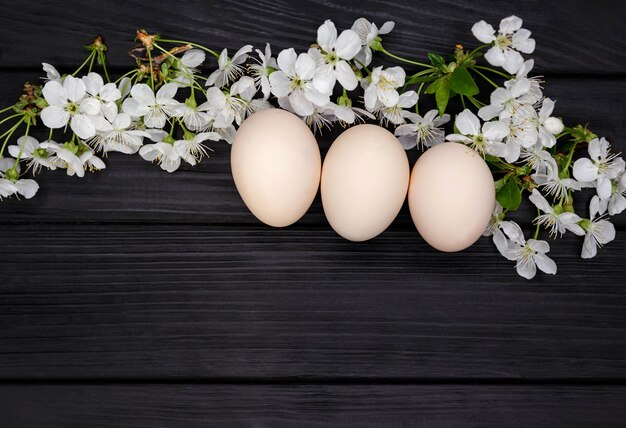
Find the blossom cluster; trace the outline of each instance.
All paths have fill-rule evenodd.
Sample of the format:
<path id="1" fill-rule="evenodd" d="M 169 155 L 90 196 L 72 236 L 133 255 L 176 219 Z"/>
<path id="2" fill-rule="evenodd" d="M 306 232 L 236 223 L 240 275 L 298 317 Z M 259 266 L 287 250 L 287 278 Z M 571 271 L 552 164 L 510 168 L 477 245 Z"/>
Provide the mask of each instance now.
<path id="1" fill-rule="evenodd" d="M 583 237 L 581 257 L 595 257 L 598 247 L 615 239 L 615 230 L 609 218 L 626 210 L 626 168 L 624 160 L 612 152 L 610 144 L 583 126 L 567 127 L 554 113 L 555 101 L 544 96 L 541 77 L 530 77 L 535 61 L 523 57 L 534 52 L 535 42 L 519 17 L 504 17 L 497 30 L 485 21 L 476 22 L 470 31 L 483 45 L 469 51 L 459 44 L 449 56 L 430 52 L 426 63 L 398 56 L 385 49 L 382 37 L 393 31 L 394 22 L 384 22 L 380 27 L 364 18 L 357 19 L 351 27 L 339 31 L 329 19 L 318 28 L 315 42 L 302 53 L 288 47 L 274 55 L 269 44 L 258 50 L 247 44 L 230 56 L 228 49 L 218 52 L 196 43 L 167 39 L 140 29 L 137 33 L 139 44 L 130 51 L 137 65 L 113 82 L 108 75 L 105 56 L 106 46 L 98 36 L 88 48 L 89 56 L 75 72 L 63 75 L 52 65 L 43 63 L 45 76 L 43 85 L 26 84 L 19 102 L 0 111 L 13 113 L 0 122 L 16 121 L 0 138 L 0 199 L 11 196 L 34 197 L 39 187 L 34 179 L 23 177 L 28 170 L 34 176 L 42 170 L 64 169 L 68 175 L 83 177 L 85 172 L 105 169 L 104 157 L 110 152 L 137 154 L 168 172 L 176 171 L 183 162 L 193 166 L 209 155 L 211 141 L 232 142 L 238 126 L 252 113 L 276 105 L 297 115 L 317 133 L 337 122 L 343 126 L 371 120 L 391 128 L 406 150 L 423 150 L 445 141 L 462 143 L 481 153 L 493 172 L 497 194 L 496 210 L 484 234 L 492 237 L 497 249 L 506 258 L 515 262 L 518 274 L 526 278 L 534 278 L 537 268 L 545 273 L 556 274 L 556 265 L 548 256 L 549 242 L 537 239 L 541 228 L 553 239 L 569 233 Z M 533 237 L 526 237 L 521 227 L 508 216 L 517 210 L 525 193 L 538 210 Z M 587 216 L 577 214 L 573 207 L 574 194 L 585 189 L 592 193 Z M 410 74 L 400 65 L 373 65 L 375 53 L 419 70 Z M 39 119 L 48 131 L 48 138 L 40 141 L 28 134 Z M 437 107 L 420 115 L 420 97 L 433 96 Z M 488 100 L 480 100 L 477 78 L 494 87 Z M 463 110 L 451 116 L 449 99 L 459 98 Z M 589 154 L 574 161 L 574 153 L 585 146 Z M 217 68 L 205 75 L 204 69 L 213 60 Z M 102 65 L 102 74 L 92 70 L 95 61 Z M 13 134 L 23 127 L 25 132 L 13 142 Z"/>

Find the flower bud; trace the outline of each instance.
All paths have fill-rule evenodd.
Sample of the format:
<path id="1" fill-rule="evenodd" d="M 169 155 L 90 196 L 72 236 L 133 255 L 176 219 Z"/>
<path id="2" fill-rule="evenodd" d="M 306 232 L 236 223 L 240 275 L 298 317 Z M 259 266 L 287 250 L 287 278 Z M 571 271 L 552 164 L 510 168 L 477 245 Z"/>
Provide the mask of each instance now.
<path id="1" fill-rule="evenodd" d="M 550 133 L 554 135 L 558 134 L 562 132 L 564 128 L 564 125 L 560 118 L 554 117 L 549 117 L 544 121 L 543 125 L 546 130 Z"/>

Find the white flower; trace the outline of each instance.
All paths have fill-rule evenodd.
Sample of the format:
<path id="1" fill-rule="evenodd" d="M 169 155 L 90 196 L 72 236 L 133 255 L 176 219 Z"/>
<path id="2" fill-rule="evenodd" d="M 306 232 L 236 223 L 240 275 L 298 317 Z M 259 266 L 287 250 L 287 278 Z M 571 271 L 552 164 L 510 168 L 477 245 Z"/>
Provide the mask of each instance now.
<path id="1" fill-rule="evenodd" d="M 391 107 L 397 104 L 400 96 L 396 89 L 404 85 L 406 75 L 404 69 L 398 66 L 385 69 L 381 66 L 373 69 L 371 76 L 371 81 L 365 90 L 364 96 L 365 106 L 367 110 L 372 111 L 376 108 L 377 100 L 387 107 Z"/>
<path id="2" fill-rule="evenodd" d="M 125 99 L 122 105 L 122 110 L 126 113 L 135 118 L 143 117 L 143 121 L 146 127 L 159 129 L 165 126 L 168 116 L 175 116 L 180 114 L 182 108 L 179 102 L 174 100 L 178 87 L 176 83 L 167 83 L 160 88 L 155 95 L 151 88 L 145 84 L 137 84 L 133 86 L 130 92 L 130 98 Z"/>
<path id="3" fill-rule="evenodd" d="M 206 84 L 208 86 L 214 85 L 218 87 L 226 86 L 229 82 L 234 80 L 243 73 L 243 65 L 252 49 L 252 45 L 245 45 L 236 52 L 232 58 L 229 58 L 227 49 L 223 49 L 218 59 L 218 69 L 212 72 L 208 77 Z"/>
<path id="4" fill-rule="evenodd" d="M 197 72 L 197 68 L 203 63 L 206 57 L 205 52 L 199 49 L 192 49 L 185 52 L 182 57 L 175 61 L 172 68 L 173 76 L 172 82 L 179 84 L 181 86 L 190 86 L 193 78 L 193 74 Z"/>
<path id="5" fill-rule="evenodd" d="M 441 126 L 450 121 L 450 116 L 446 114 L 439 116 L 438 111 L 434 109 L 427 112 L 423 117 L 417 114 L 408 112 L 405 116 L 411 123 L 401 125 L 395 129 L 395 134 L 406 150 L 417 147 L 421 150 L 443 142 L 445 138 L 445 133 Z"/>
<path id="6" fill-rule="evenodd" d="M 362 122 L 366 120 L 364 118 L 375 119 L 375 116 L 366 110 L 357 107 L 345 105 L 338 105 L 333 103 L 329 103 L 333 110 L 336 119 L 342 124 L 353 124 L 357 122 Z"/>
<path id="7" fill-rule="evenodd" d="M 204 132 L 193 136 L 191 140 L 184 139 L 175 141 L 173 146 L 181 158 L 191 165 L 194 165 L 201 160 L 203 156 L 208 156 L 207 150 L 213 150 L 206 147 L 201 143 L 208 140 L 217 141 L 221 139 L 220 133 L 212 132 Z"/>
<path id="8" fill-rule="evenodd" d="M 332 129 L 331 128 L 330 124 L 338 120 L 334 103 L 329 101 L 330 102 L 323 106 L 314 106 L 313 113 L 304 116 L 300 115 L 305 124 L 311 128 L 314 133 L 321 133 L 324 128 Z M 277 99 L 280 108 L 299 115 L 293 108 L 288 97 L 282 97 Z"/>
<path id="9" fill-rule="evenodd" d="M 180 154 L 171 143 L 161 141 L 154 144 L 145 144 L 139 151 L 140 156 L 144 159 L 151 162 L 156 161 L 162 169 L 170 173 L 176 171 L 179 167 L 181 162 L 181 158 Z"/>
<path id="10" fill-rule="evenodd" d="M 100 108 L 105 118 L 110 121 L 112 120 L 118 112 L 116 101 L 121 98 L 121 93 L 114 83 L 109 83 L 105 84 L 102 78 L 99 74 L 91 72 L 86 76 L 82 77 L 82 80 L 85 85 L 86 92 L 100 103 Z"/>
<path id="11" fill-rule="evenodd" d="M 517 84 L 521 79 L 527 79 L 530 83 L 530 89 L 520 97 L 520 101 L 526 104 L 533 105 L 538 102 L 543 98 L 542 88 L 541 84 L 544 82 L 540 76 L 527 77 L 534 66 L 534 59 L 529 59 L 523 63 L 519 70 L 516 73 L 515 78 L 504 82 L 505 88 L 510 88 Z"/>
<path id="12" fill-rule="evenodd" d="M 94 154 L 94 153 L 91 149 L 87 149 L 79 156 L 79 160 L 80 160 L 82 164 L 82 168 L 78 169 L 76 172 L 80 170 L 88 170 L 92 172 L 95 171 L 101 170 L 106 168 L 106 166 L 102 160 Z M 73 175 L 74 171 L 73 169 L 67 168 L 67 175 Z"/>
<path id="13" fill-rule="evenodd" d="M 66 169 L 67 175 L 71 176 L 75 174 L 80 177 L 84 177 L 84 165 L 82 160 L 71 150 L 66 147 L 55 142 L 55 141 L 50 140 L 40 143 L 40 147 L 45 149 L 49 152 L 54 153 L 58 159 L 57 166 Z"/>
<path id="14" fill-rule="evenodd" d="M 589 143 L 588 150 L 591 159 L 587 158 L 578 159 L 574 164 L 573 169 L 573 174 L 576 179 L 582 182 L 591 182 L 596 181 L 596 189 L 598 196 L 602 199 L 608 199 L 611 195 L 611 179 L 614 179 L 624 171 L 625 165 L 624 160 L 617 155 L 610 152 L 610 143 L 604 138 L 595 138 Z"/>
<path id="15" fill-rule="evenodd" d="M 583 221 L 582 226 L 586 231 L 581 254 L 581 258 L 593 258 L 597 253 L 597 249 L 615 239 L 616 234 L 615 227 L 609 221 L 595 216 L 599 213 L 600 203 L 600 198 L 595 194 L 590 203 L 590 219 Z"/>
<path id="16" fill-rule="evenodd" d="M 539 171 L 531 175 L 531 177 L 538 186 L 543 187 L 546 192 L 558 199 L 569 200 L 568 191 L 573 190 L 577 191 L 581 190 L 581 184 L 572 178 L 561 178 L 559 175 L 558 167 L 556 162 L 548 152 L 540 151 L 547 154 Z"/>
<path id="17" fill-rule="evenodd" d="M 193 102 L 186 102 L 185 104 L 181 104 L 178 114 L 187 128 L 192 131 L 199 131 L 206 128 L 210 123 L 213 118 L 210 114 L 205 111 L 199 110 L 199 106 L 195 105 L 195 101 Z M 218 89 L 216 88 L 208 88 L 211 89 Z"/>
<path id="18" fill-rule="evenodd" d="M 537 125 L 539 133 L 538 137 L 539 141 L 544 147 L 551 148 L 556 144 L 556 139 L 555 135 L 561 132 L 564 127 L 560 119 L 551 116 L 554 109 L 555 102 L 548 98 L 543 99 L 542 105 L 538 113 Z"/>
<path id="19" fill-rule="evenodd" d="M 27 161 L 28 169 L 32 168 L 33 176 L 43 167 L 53 170 L 56 169 L 55 161 L 55 157 L 44 148 L 40 147 L 40 142 L 31 136 L 27 136 L 25 141 L 24 136 L 23 136 L 17 139 L 17 145 L 10 145 L 8 148 L 10 155 L 17 158 L 20 152 L 20 147 L 23 146 L 20 159 Z"/>
<path id="20" fill-rule="evenodd" d="M 99 137 L 97 147 L 106 152 L 119 152 L 127 154 L 132 154 L 137 152 L 142 145 L 144 137 L 151 137 L 148 132 L 141 130 L 131 129 L 131 119 L 129 115 L 125 113 L 119 113 L 112 122 L 104 121 L 102 127 L 98 131 Z"/>
<path id="21" fill-rule="evenodd" d="M 509 117 L 515 114 L 520 107 L 529 104 L 522 98 L 530 89 L 530 81 L 524 78 L 518 80 L 509 87 L 503 87 L 497 88 L 490 94 L 490 104 L 479 109 L 478 116 L 484 120 L 489 120 L 500 115 L 500 118 Z"/>
<path id="22" fill-rule="evenodd" d="M 97 115 L 100 111 L 100 103 L 95 99 L 90 97 L 86 97 L 86 89 L 83 81 L 69 75 L 64 78 L 62 85 L 59 81 L 50 81 L 45 84 L 43 88 L 42 93 L 49 105 L 42 110 L 41 114 L 41 118 L 45 126 L 55 129 L 62 128 L 66 126 L 70 121 L 70 126 L 73 132 L 82 139 L 87 139 L 94 136 L 96 130 L 92 121 L 89 116 Z"/>
<path id="23" fill-rule="evenodd" d="M 393 21 L 388 21 L 384 23 L 380 29 L 373 23 L 364 18 L 358 18 L 353 24 L 351 29 L 359 35 L 361 46 L 361 48 L 355 58 L 358 61 L 356 66 L 368 66 L 372 60 L 372 50 L 370 46 L 372 42 L 379 41 L 379 35 L 387 34 L 392 31 L 395 25 Z"/>
<path id="24" fill-rule="evenodd" d="M 242 116 L 239 120 L 243 120 L 248 115 L 258 111 L 273 107 L 266 99 L 253 99 L 257 91 L 256 85 L 254 79 L 248 76 L 243 76 L 230 87 L 230 94 L 238 98 L 238 107 Z M 242 122 L 238 122 L 239 125 Z"/>
<path id="25" fill-rule="evenodd" d="M 338 37 L 335 25 L 331 20 L 327 20 L 318 28 L 317 35 L 317 43 L 322 51 L 314 48 L 309 49 L 309 53 L 318 64 L 313 81 L 314 86 L 322 93 L 331 93 L 337 80 L 345 90 L 353 90 L 358 86 L 358 81 L 354 72 L 348 61 L 352 60 L 359 51 L 361 47 L 361 41 L 358 34 L 352 30 L 344 30 Z"/>
<path id="26" fill-rule="evenodd" d="M 501 254 L 506 257 L 506 252 L 509 248 L 509 244 L 507 234 L 514 236 L 517 234 L 523 239 L 523 235 L 520 228 L 515 222 L 503 220 L 503 207 L 496 201 L 493 214 L 488 225 L 482 235 L 485 236 L 493 236 L 493 241 L 496 247 Z"/>
<path id="27" fill-rule="evenodd" d="M 270 73 L 278 68 L 276 59 L 271 57 L 271 48 L 268 42 L 263 53 L 259 49 L 255 49 L 259 57 L 254 59 L 258 62 L 250 65 L 250 71 L 255 80 L 255 84 L 259 86 L 264 96 L 263 99 L 266 100 L 269 98 L 271 91 L 271 87 L 269 77 Z"/>
<path id="28" fill-rule="evenodd" d="M 500 121 L 486 122 L 481 126 L 478 117 L 468 109 L 458 114 L 455 120 L 455 125 L 461 134 L 451 134 L 446 137 L 448 141 L 459 142 L 470 145 L 475 150 L 482 154 L 488 154 L 500 157 L 506 156 L 507 152 L 507 146 L 502 141 L 509 133 L 509 128 L 506 123 Z"/>
<path id="29" fill-rule="evenodd" d="M 61 82 L 62 78 L 60 74 L 55 67 L 47 63 L 42 63 L 42 67 L 45 72 L 46 72 L 46 76 L 45 80 L 50 81 L 54 81 Z"/>
<path id="30" fill-rule="evenodd" d="M 484 43 L 493 43 L 493 46 L 485 53 L 485 58 L 491 65 L 503 67 L 507 72 L 512 74 L 517 72 L 524 62 L 520 52 L 529 54 L 533 52 L 535 48 L 535 40 L 530 37 L 531 31 L 521 28 L 523 21 L 514 15 L 501 20 L 499 30 L 497 34 L 493 27 L 482 20 L 476 23 L 472 28 L 472 32 L 477 39 Z"/>
<path id="31" fill-rule="evenodd" d="M 619 177 L 612 181 L 612 192 L 609 199 L 600 200 L 600 206 L 599 211 L 601 215 L 608 210 L 609 215 L 613 216 L 622 213 L 626 208 L 626 172 L 623 172 Z"/>
<path id="32" fill-rule="evenodd" d="M 35 180 L 14 178 L 10 179 L 6 177 L 5 173 L 10 169 L 12 169 L 16 159 L 6 158 L 0 158 L 0 199 L 12 196 L 13 195 L 21 195 L 27 199 L 31 198 L 36 194 L 39 189 L 39 185 Z M 19 165 L 18 165 L 14 171 L 19 173 Z"/>
<path id="33" fill-rule="evenodd" d="M 536 144 L 530 147 L 526 148 L 522 148 L 521 159 L 534 170 L 538 173 L 542 174 L 546 174 L 549 167 L 550 163 L 554 161 L 551 154 L 545 150 L 541 144 L 536 143 Z"/>
<path id="34" fill-rule="evenodd" d="M 272 93 L 278 97 L 288 97 L 293 110 L 298 114 L 302 116 L 306 116 L 314 113 L 314 106 L 325 106 L 330 100 L 330 93 L 323 93 L 314 87 L 312 80 L 315 74 L 315 62 L 308 53 L 302 53 L 298 56 L 293 48 L 289 48 L 280 52 L 277 61 L 280 70 L 274 72 L 269 76 Z"/>
<path id="35" fill-rule="evenodd" d="M 510 222 L 502 228 L 510 240 L 506 240 L 506 248 L 502 254 L 509 260 L 516 261 L 516 269 L 518 274 L 527 279 L 532 279 L 536 274 L 537 267 L 546 274 L 556 274 L 557 270 L 556 263 L 546 255 L 550 249 L 549 245 L 546 241 L 540 240 L 530 239 L 526 241 L 520 228 L 515 222 Z"/>
<path id="36" fill-rule="evenodd" d="M 509 128 L 509 133 L 505 139 L 505 143 L 507 147 L 507 152 L 505 158 L 508 163 L 516 162 L 519 158 L 521 154 L 521 148 L 529 148 L 535 145 L 538 139 L 537 118 L 536 112 L 532 106 L 526 105 L 517 107 L 515 114 L 509 116 L 501 114 L 501 121 L 506 122 Z"/>
<path id="37" fill-rule="evenodd" d="M 402 93 L 399 97 L 397 101 L 394 105 L 388 106 L 379 101 L 377 103 L 372 112 L 379 116 L 381 124 L 386 125 L 390 123 L 397 125 L 405 123 L 405 119 L 411 112 L 404 110 L 414 106 L 417 102 L 419 97 L 417 93 L 413 90 Z"/>
<path id="38" fill-rule="evenodd" d="M 564 130 L 564 125 L 561 119 L 556 117 L 549 117 L 543 121 L 543 126 L 549 134 L 557 135 Z"/>
<path id="39" fill-rule="evenodd" d="M 538 209 L 544 212 L 535 219 L 535 224 L 543 225 L 550 230 L 550 237 L 560 236 L 568 230 L 577 235 L 582 236 L 585 232 L 577 223 L 582 220 L 579 216 L 572 212 L 564 212 L 559 206 L 558 213 L 539 192 L 534 188 L 529 198 L 529 199 Z"/>

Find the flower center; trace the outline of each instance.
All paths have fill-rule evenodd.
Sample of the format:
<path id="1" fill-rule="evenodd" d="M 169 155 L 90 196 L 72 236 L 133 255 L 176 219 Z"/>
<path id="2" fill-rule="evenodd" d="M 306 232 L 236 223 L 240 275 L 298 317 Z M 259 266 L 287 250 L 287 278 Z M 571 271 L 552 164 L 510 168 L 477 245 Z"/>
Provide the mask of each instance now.
<path id="1" fill-rule="evenodd" d="M 67 106 L 67 111 L 72 115 L 76 114 L 79 110 L 79 106 L 75 103 L 74 102 L 70 102 Z"/>
<path id="2" fill-rule="evenodd" d="M 496 38 L 495 43 L 495 45 L 501 48 L 506 49 L 512 42 L 512 36 L 510 35 L 499 34 Z"/>

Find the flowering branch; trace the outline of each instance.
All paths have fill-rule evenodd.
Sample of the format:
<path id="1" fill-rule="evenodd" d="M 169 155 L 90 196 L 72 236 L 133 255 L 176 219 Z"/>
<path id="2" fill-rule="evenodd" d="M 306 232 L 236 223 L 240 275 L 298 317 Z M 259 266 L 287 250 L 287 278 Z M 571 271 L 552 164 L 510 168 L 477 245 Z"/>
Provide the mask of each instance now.
<path id="1" fill-rule="evenodd" d="M 220 52 L 192 41 L 169 39 L 140 29 L 136 33 L 137 44 L 128 51 L 136 66 L 112 82 L 106 67 L 107 47 L 98 35 L 87 48 L 88 56 L 72 74 L 61 75 L 52 65 L 42 63 L 46 75 L 44 85 L 26 83 L 18 102 L 0 110 L 0 126 L 8 128 L 0 134 L 0 199 L 11 196 L 32 198 L 40 187 L 32 177 L 43 169 L 64 169 L 68 175 L 84 176 L 85 172 L 105 169 L 102 157 L 110 152 L 135 153 L 172 173 L 184 162 L 194 166 L 210 154 L 209 140 L 232 142 L 236 128 L 248 115 L 275 104 L 299 116 L 317 133 L 337 122 L 343 126 L 374 119 L 392 128 L 406 150 L 423 150 L 447 140 L 464 144 L 479 152 L 493 171 L 497 205 L 485 235 L 491 236 L 500 254 L 516 263 L 517 272 L 525 278 L 534 278 L 537 268 L 547 273 L 556 274 L 556 265 L 548 256 L 549 242 L 537 239 L 544 229 L 553 240 L 567 233 L 584 236 L 581 257 L 595 257 L 598 247 L 615 239 L 615 229 L 608 219 L 626 209 L 626 168 L 624 160 L 611 152 L 610 144 L 582 125 L 567 127 L 553 113 L 556 102 L 543 96 L 541 77 L 528 77 L 535 63 L 521 55 L 533 53 L 536 44 L 520 19 L 514 16 L 503 19 L 497 31 L 483 20 L 472 26 L 472 33 L 482 44 L 470 50 L 458 44 L 448 56 L 430 52 L 426 62 L 397 55 L 384 47 L 382 37 L 394 29 L 393 21 L 380 26 L 359 17 L 350 28 L 339 32 L 329 19 L 318 28 L 316 40 L 305 53 L 286 48 L 274 57 L 269 43 L 262 51 L 247 44 L 231 56 L 226 48 Z M 524 196 L 538 208 L 533 237 L 528 240 L 519 226 L 508 217 L 518 209 Z M 587 216 L 578 215 L 573 208 L 574 194 L 584 189 L 595 189 Z M 376 54 L 418 70 L 409 75 L 402 66 L 371 65 Z M 421 97 L 433 97 L 437 107 L 420 116 L 418 103 Z M 48 139 L 40 142 L 29 133 L 40 121 L 48 131 Z M 217 68 L 206 76 L 200 71 L 207 53 L 217 61 Z M 488 100 L 481 99 L 478 80 L 494 88 Z M 458 98 L 464 110 L 450 113 L 450 99 Z M 455 115 L 453 132 L 447 134 L 444 127 L 451 119 Z M 586 148 L 589 156 L 576 159 L 575 153 Z M 102 68 L 103 77 L 92 70 L 96 64 Z"/>

